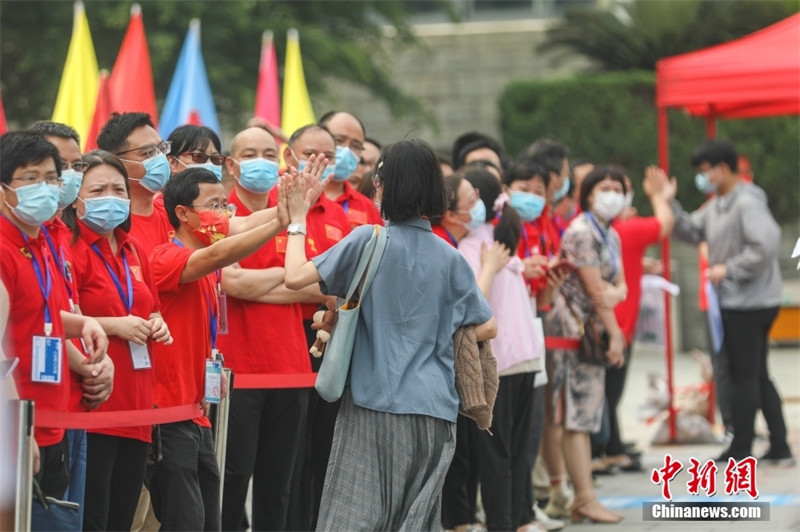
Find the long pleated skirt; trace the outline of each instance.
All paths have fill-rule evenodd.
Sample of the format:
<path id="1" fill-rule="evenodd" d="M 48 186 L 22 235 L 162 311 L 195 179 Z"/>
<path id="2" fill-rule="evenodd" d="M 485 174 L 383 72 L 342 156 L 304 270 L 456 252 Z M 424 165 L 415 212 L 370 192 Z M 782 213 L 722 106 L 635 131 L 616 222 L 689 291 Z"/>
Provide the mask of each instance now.
<path id="1" fill-rule="evenodd" d="M 354 405 L 348 387 L 344 393 L 334 432 L 333 442 L 325 480 L 317 529 L 321 531 L 379 531 L 400 530 L 415 531 L 440 530 L 441 494 L 443 483 L 455 450 L 456 424 L 429 416 L 410 414 L 391 414 L 367 409 Z"/>

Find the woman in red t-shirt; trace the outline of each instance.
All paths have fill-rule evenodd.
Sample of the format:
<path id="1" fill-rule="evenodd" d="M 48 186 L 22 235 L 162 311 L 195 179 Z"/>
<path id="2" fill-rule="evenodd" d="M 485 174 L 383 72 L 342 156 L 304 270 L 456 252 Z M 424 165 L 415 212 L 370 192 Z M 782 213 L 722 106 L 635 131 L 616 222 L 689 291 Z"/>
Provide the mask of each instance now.
<path id="1" fill-rule="evenodd" d="M 157 292 L 145 250 L 137 240 L 127 233 L 130 226 L 130 203 L 126 169 L 115 156 L 105 151 L 97 150 L 82 157 L 88 166 L 76 201 L 63 212 L 63 219 L 73 233 L 74 270 L 79 292 L 82 313 L 96 318 L 109 336 L 108 354 L 116 366 L 115 391 L 97 411 L 139 410 L 151 408 L 154 382 L 153 362 L 148 347 L 148 341 L 171 343 L 171 335 L 159 312 Z M 151 440 L 151 426 L 87 429 L 87 465 L 83 530 L 127 530 L 131 527 L 146 469 L 148 444 Z"/>

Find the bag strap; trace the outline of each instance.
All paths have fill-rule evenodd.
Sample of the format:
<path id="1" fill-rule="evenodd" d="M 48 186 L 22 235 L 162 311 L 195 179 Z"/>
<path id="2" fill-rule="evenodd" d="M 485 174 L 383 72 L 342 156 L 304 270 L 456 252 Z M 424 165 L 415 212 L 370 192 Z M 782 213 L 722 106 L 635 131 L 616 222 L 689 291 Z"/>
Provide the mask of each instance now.
<path id="1" fill-rule="evenodd" d="M 359 299 L 363 298 L 375 275 L 385 247 L 387 238 L 387 232 L 384 228 L 376 224 L 374 227 L 374 233 L 366 244 L 347 293 L 346 302 L 352 301 L 357 291 Z"/>

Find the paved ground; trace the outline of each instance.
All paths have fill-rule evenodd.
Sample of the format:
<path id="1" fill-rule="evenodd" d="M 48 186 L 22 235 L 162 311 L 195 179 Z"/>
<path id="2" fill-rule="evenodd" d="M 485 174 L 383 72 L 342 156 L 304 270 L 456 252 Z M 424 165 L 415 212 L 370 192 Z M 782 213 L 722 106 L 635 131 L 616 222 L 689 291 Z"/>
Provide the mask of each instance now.
<path id="1" fill-rule="evenodd" d="M 639 473 L 618 472 L 614 475 L 600 477 L 601 486 L 597 490 L 600 500 L 626 517 L 619 525 L 569 524 L 566 530 L 573 531 L 606 529 L 635 530 L 715 531 L 740 530 L 800 531 L 800 467 L 780 467 L 759 465 L 757 472 L 758 501 L 770 503 L 770 520 L 766 522 L 650 522 L 642 520 L 642 503 L 646 501 L 661 501 L 661 487 L 653 484 L 649 477 L 653 468 L 663 467 L 665 454 L 669 453 L 688 467 L 689 459 L 693 457 L 701 461 L 717 456 L 723 449 L 722 444 L 650 446 L 653 427 L 637 420 L 637 409 L 645 398 L 648 373 L 665 374 L 665 364 L 661 353 L 648 349 L 639 349 L 634 356 L 621 406 L 623 441 L 635 441 L 643 453 L 644 471 Z M 770 373 L 783 398 L 784 412 L 789 433 L 790 444 L 796 457 L 800 457 L 800 348 L 796 347 L 772 348 L 769 357 Z M 677 354 L 675 362 L 675 383 L 679 387 L 701 382 L 698 365 L 688 354 Z M 689 477 L 684 469 L 671 483 L 673 498 L 677 500 L 709 500 L 703 497 L 697 498 L 686 493 L 686 483 Z M 758 456 L 766 451 L 767 441 L 760 437 L 754 445 L 754 455 Z M 721 469 L 717 474 L 717 493 L 724 493 L 724 475 Z M 759 415 L 756 427 L 757 433 L 767 435 L 764 423 Z M 733 500 L 725 496 L 716 495 L 711 501 Z M 751 500 L 746 496 L 741 500 Z"/>

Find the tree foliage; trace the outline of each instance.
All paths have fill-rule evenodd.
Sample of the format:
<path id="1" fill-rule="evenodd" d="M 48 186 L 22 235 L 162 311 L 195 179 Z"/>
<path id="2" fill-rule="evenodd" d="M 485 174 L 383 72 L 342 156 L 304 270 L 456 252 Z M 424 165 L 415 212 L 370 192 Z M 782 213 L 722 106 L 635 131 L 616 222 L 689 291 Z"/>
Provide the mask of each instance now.
<path id="1" fill-rule="evenodd" d="M 382 66 L 384 54 L 380 45 L 383 23 L 396 28 L 400 46 L 412 45 L 414 41 L 403 2 L 395 0 L 322 0 L 150 1 L 140 1 L 150 52 L 157 98 L 163 103 L 190 20 L 196 17 L 202 21 L 201 42 L 209 78 L 223 127 L 236 128 L 253 108 L 257 83 L 262 31 L 273 30 L 280 66 L 285 52 L 286 29 L 293 27 L 299 29 L 306 80 L 313 100 L 326 94 L 325 77 L 341 78 L 366 87 L 375 95 L 385 101 L 394 116 L 425 113 L 422 104 L 415 98 L 399 89 Z M 0 85 L 9 123 L 21 126 L 51 116 L 72 30 L 73 2 L 57 1 L 3 0 L 0 5 Z M 111 70 L 128 23 L 132 1 L 86 1 L 86 10 L 100 68 Z"/>
<path id="2" fill-rule="evenodd" d="M 547 41 L 540 46 L 540 51 L 559 49 L 573 53 L 577 52 L 593 60 L 600 70 L 624 70 L 631 69 L 654 70 L 656 62 L 661 58 L 688 52 L 735 39 L 763 28 L 797 12 L 800 6 L 796 1 L 776 0 L 635 0 L 620 5 L 612 11 L 592 8 L 578 8 L 567 11 L 564 18 L 549 30 Z"/>

